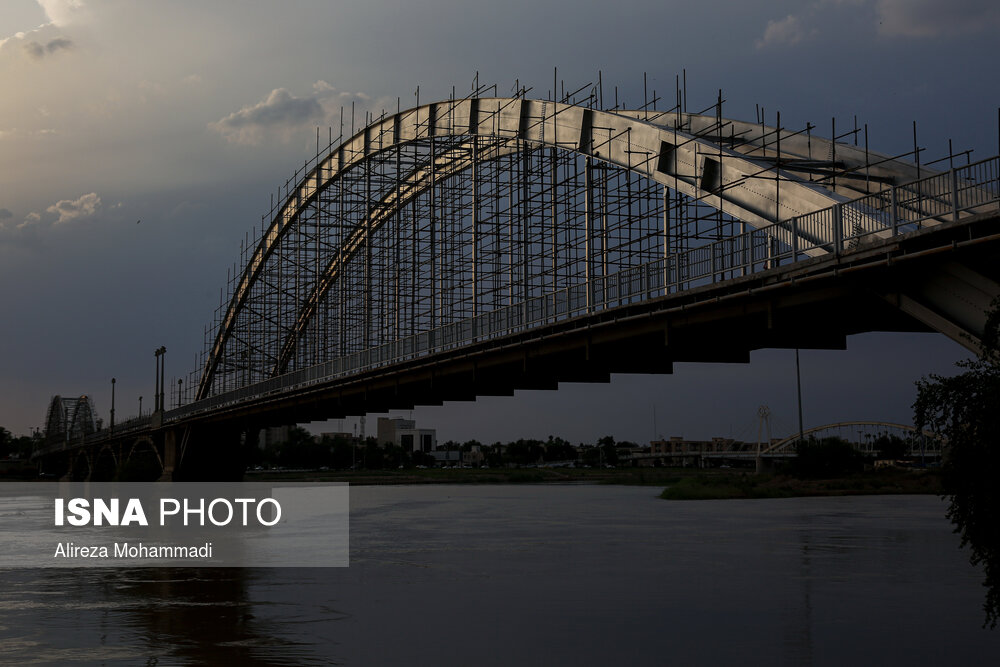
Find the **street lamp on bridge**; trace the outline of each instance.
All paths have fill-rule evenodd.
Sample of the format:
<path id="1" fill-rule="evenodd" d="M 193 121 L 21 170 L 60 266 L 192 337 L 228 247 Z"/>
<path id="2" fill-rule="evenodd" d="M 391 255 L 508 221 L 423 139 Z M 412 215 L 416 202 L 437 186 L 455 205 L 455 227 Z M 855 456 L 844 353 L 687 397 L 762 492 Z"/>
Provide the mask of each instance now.
<path id="1" fill-rule="evenodd" d="M 162 346 L 153 351 L 156 359 L 156 379 L 154 389 L 154 412 L 165 410 L 165 392 L 164 388 L 165 366 L 165 357 L 166 348 Z"/>

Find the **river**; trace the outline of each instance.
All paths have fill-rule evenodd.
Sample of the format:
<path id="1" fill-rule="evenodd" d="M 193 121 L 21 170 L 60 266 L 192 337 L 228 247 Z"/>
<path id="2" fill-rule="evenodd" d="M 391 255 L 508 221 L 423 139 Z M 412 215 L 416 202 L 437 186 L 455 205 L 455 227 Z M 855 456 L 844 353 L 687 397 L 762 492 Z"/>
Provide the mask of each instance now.
<path id="1" fill-rule="evenodd" d="M 923 665 L 994 665 L 1000 663 L 1000 631 L 982 630 L 984 589 L 944 514 L 947 504 L 933 496 L 874 496 L 762 500 L 662 501 L 654 488 L 586 485 L 427 486 L 351 487 L 351 567 L 316 569 L 120 569 L 66 570 L 14 569 L 0 572 L 0 661 L 4 664 L 147 664 L 547 665 L 892 664 Z"/>

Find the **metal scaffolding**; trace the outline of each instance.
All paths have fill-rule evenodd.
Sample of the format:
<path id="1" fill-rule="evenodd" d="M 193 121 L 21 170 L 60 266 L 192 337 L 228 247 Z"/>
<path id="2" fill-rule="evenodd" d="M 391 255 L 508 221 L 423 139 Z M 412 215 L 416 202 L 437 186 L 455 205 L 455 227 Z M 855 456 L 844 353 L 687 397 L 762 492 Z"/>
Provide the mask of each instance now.
<path id="1" fill-rule="evenodd" d="M 470 321 L 542 298 L 581 298 L 584 313 L 608 306 L 614 278 L 641 267 L 658 266 L 657 295 L 746 274 L 778 263 L 853 248 L 868 234 L 893 234 L 908 225 L 934 224 L 948 215 L 958 216 L 959 179 L 950 150 L 950 172 L 931 172 L 919 162 L 921 147 L 899 157 L 877 154 L 858 144 L 859 126 L 831 140 L 814 137 L 812 124 L 797 132 L 765 124 L 762 109 L 754 123 L 725 119 L 721 90 L 715 104 L 699 113 L 686 112 L 686 92 L 677 85 L 677 104 L 667 111 L 656 110 L 657 94 L 633 110 L 605 106 L 602 81 L 582 99 L 564 93 L 559 100 L 530 100 L 519 84 L 512 98 L 481 97 L 488 89 L 477 86 L 473 95 L 372 118 L 354 136 L 333 138 L 309 161 L 280 190 L 253 241 L 247 238 L 205 340 L 205 350 L 184 386 L 184 404 L 392 344 L 405 345 L 419 335 Z M 986 174 L 963 175 L 968 213 L 995 197 L 996 165 L 989 163 Z M 472 338 L 494 335 L 498 329 L 478 328 Z"/>

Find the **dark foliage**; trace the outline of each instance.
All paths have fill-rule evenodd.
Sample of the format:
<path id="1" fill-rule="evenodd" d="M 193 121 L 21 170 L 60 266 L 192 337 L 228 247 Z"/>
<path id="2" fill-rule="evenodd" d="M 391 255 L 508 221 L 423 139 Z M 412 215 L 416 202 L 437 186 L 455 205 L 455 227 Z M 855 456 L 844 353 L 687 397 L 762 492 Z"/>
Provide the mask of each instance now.
<path id="1" fill-rule="evenodd" d="M 958 363 L 965 371 L 953 377 L 931 376 L 918 382 L 918 396 L 914 405 L 916 426 L 927 428 L 948 439 L 943 481 L 946 494 L 951 498 L 948 515 L 961 537 L 961 546 L 971 549 L 970 562 L 983 566 L 986 590 L 984 626 L 995 628 L 1000 617 L 1000 353 L 996 347 L 1000 312 L 996 302 L 987 320 L 983 349 L 978 360 Z"/>
<path id="2" fill-rule="evenodd" d="M 878 451 L 880 459 L 900 459 L 905 457 L 908 449 L 908 445 L 907 441 L 893 434 L 880 434 L 873 443 L 874 448 Z"/>
<path id="3" fill-rule="evenodd" d="M 791 466 L 791 472 L 798 477 L 811 478 L 825 478 L 841 476 L 863 470 L 865 461 L 864 455 L 857 451 L 852 444 L 839 438 L 832 437 L 818 440 L 812 438 L 797 442 L 797 455 Z"/>

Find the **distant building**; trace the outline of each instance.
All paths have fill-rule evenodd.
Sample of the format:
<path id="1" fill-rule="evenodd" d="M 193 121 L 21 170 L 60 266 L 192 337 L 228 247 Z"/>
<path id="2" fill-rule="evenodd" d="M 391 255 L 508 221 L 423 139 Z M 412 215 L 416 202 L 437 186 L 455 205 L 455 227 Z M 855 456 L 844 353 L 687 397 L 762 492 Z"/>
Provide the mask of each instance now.
<path id="1" fill-rule="evenodd" d="M 462 453 L 456 450 L 441 450 L 439 451 L 433 451 L 429 453 L 433 457 L 435 465 L 440 467 L 451 466 L 458 466 L 461 462 Z"/>
<path id="2" fill-rule="evenodd" d="M 379 445 L 385 445 L 398 444 L 397 433 L 402 430 L 410 430 L 415 429 L 415 421 L 401 418 L 393 418 L 379 417 L 377 423 L 377 441 Z"/>
<path id="3" fill-rule="evenodd" d="M 392 444 L 402 448 L 407 451 L 433 452 L 437 449 L 436 429 L 417 429 L 415 421 L 401 418 L 379 418 L 377 425 L 377 438 L 380 445 Z"/>
<path id="4" fill-rule="evenodd" d="M 484 454 L 480 445 L 473 445 L 470 450 L 466 452 L 462 452 L 462 466 L 480 467 L 484 460 Z"/>
<path id="5" fill-rule="evenodd" d="M 727 460 L 751 460 L 758 449 L 757 442 L 744 442 L 730 438 L 714 437 L 710 440 L 689 440 L 679 436 L 674 436 L 667 440 L 661 439 L 650 442 L 648 458 L 657 459 L 668 465 L 699 466 L 723 464 Z M 772 439 L 771 444 L 779 441 L 779 439 Z"/>
<path id="6" fill-rule="evenodd" d="M 740 448 L 737 446 L 745 444 L 728 438 L 714 437 L 710 440 L 687 440 L 679 436 L 674 436 L 667 440 L 650 441 L 650 454 L 675 455 L 699 454 L 726 452 Z"/>

